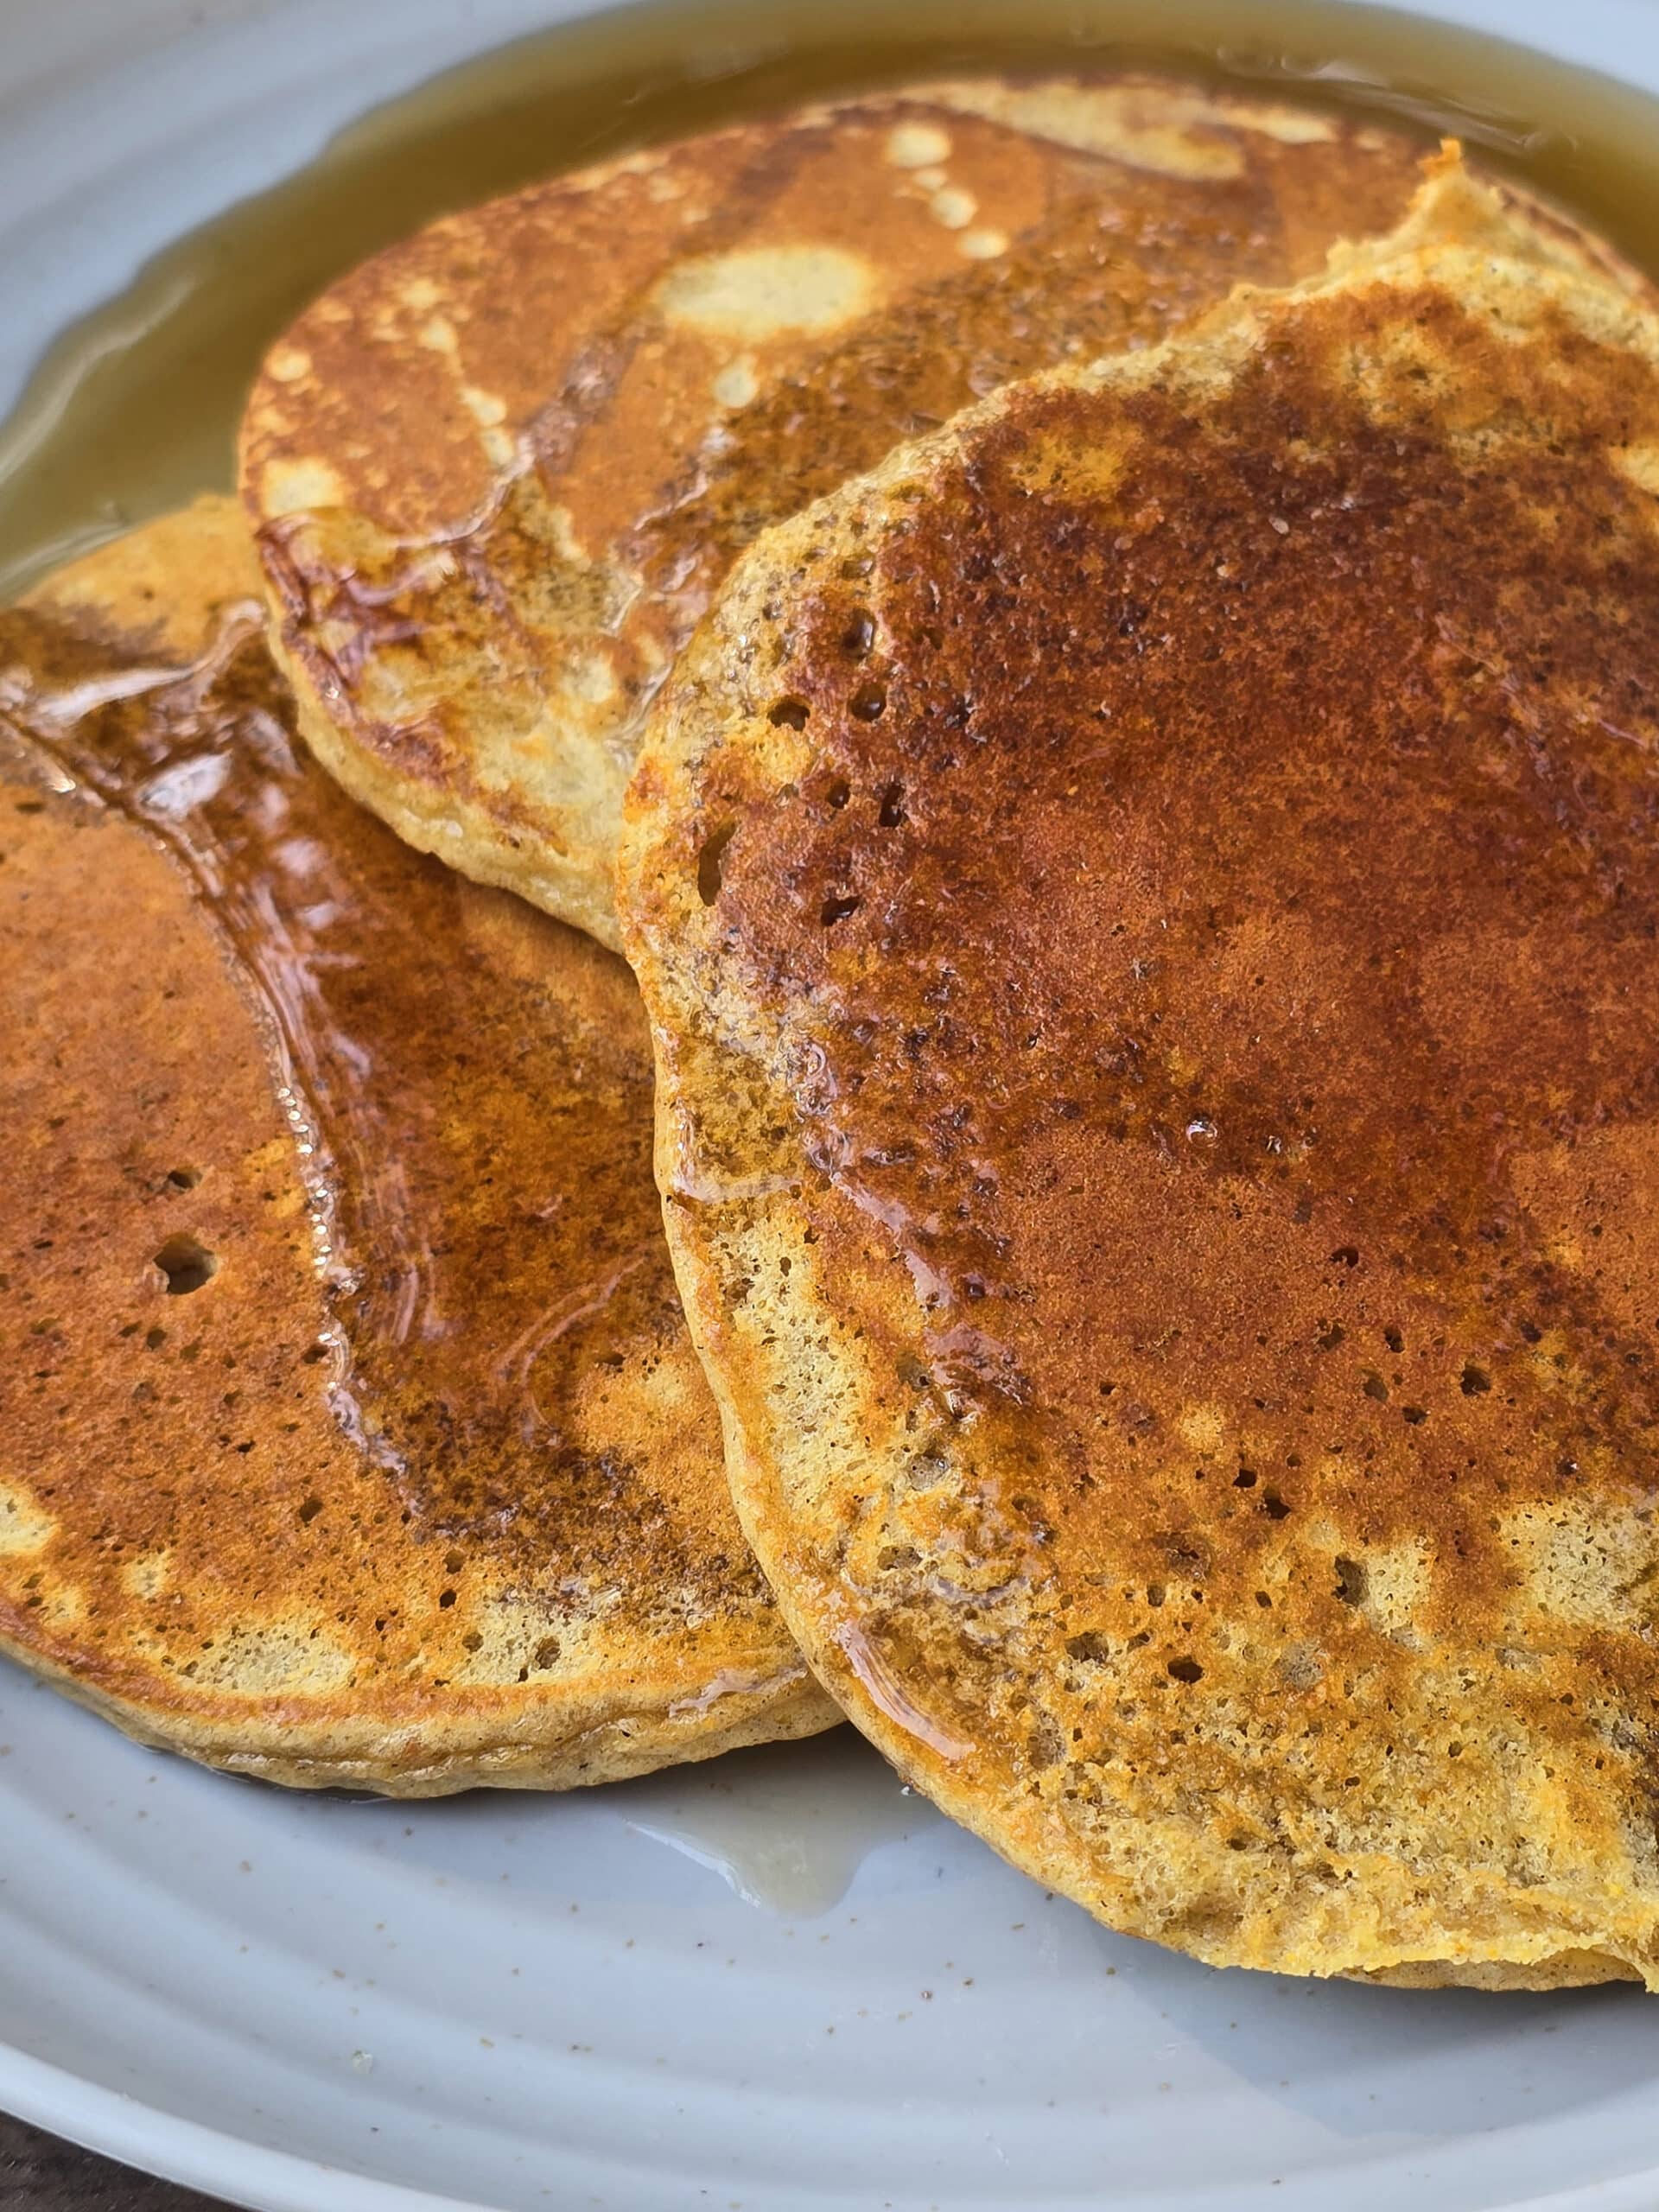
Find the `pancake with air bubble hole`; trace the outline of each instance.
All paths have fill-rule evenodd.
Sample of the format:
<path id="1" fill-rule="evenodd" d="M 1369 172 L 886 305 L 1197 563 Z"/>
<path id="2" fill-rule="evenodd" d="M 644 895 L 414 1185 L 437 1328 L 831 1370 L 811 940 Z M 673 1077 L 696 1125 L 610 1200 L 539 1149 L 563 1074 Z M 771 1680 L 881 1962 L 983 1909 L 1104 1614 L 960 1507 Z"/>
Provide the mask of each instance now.
<path id="1" fill-rule="evenodd" d="M 241 488 L 259 543 L 278 649 L 316 757 L 410 842 L 615 944 L 611 875 L 622 796 L 646 706 L 735 553 L 757 533 L 1012 377 L 1157 338 L 1244 280 L 1280 283 L 1317 270 L 1333 239 L 1389 228 L 1404 212 L 1421 148 L 1403 133 L 1313 110 L 1139 75 L 1096 79 L 931 84 L 782 113 L 626 156 L 444 219 L 340 279 L 271 348 L 251 398 L 241 439 Z"/>
<path id="2" fill-rule="evenodd" d="M 658 1040 L 659 1179 L 689 1315 L 727 1416 L 729 1465 L 745 1529 L 810 1661 L 857 1724 L 941 1807 L 1111 1925 L 1224 1965 L 1491 1988 L 1659 1978 L 1659 1854 L 1654 1827 L 1659 1386 L 1659 1014 L 1653 833 L 1659 817 L 1659 329 L 1644 286 L 1471 183 L 1446 155 L 1402 232 L 1287 293 L 1243 296 L 1170 345 L 1016 385 L 760 540 L 739 564 L 664 693 L 631 792 L 619 897 Z"/>
<path id="3" fill-rule="evenodd" d="M 838 1716 L 810 1681 L 741 1540 L 723 1479 L 718 1419 L 683 1325 L 652 1181 L 649 1039 L 626 968 L 589 940 L 409 850 L 296 750 L 290 701 L 264 650 L 257 573 L 238 508 L 221 500 L 156 524 L 77 564 L 0 622 L 0 737 L 9 733 L 0 849 L 0 1020 L 9 1059 L 0 1236 L 10 1327 L 0 1376 L 0 1649 L 146 1742 L 275 1781 L 426 1796 L 480 1784 L 556 1789 L 826 1727 Z"/>

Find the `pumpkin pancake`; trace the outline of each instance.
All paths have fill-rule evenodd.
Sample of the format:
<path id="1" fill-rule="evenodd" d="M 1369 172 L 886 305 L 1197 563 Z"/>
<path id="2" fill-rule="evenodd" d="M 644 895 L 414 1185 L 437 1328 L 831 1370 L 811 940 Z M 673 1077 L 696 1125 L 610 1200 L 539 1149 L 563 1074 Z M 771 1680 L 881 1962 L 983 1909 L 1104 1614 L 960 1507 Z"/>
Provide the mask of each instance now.
<path id="1" fill-rule="evenodd" d="M 1659 1853 L 1654 1830 L 1659 1466 L 1659 321 L 1563 243 L 1444 164 L 1405 232 L 1290 294 L 1241 296 L 1179 341 L 1013 387 L 766 537 L 743 557 L 664 692 L 631 796 L 620 899 L 658 1039 L 658 1174 L 691 1322 L 727 1414 L 729 1464 L 747 1531 L 809 1658 L 860 1726 L 948 1811 L 1113 1925 L 1222 1964 L 1494 1987 L 1659 1976 Z"/>
<path id="2" fill-rule="evenodd" d="M 12 1334 L 0 1376 L 0 1649 L 148 1742 L 273 1780 L 424 1795 L 481 1783 L 561 1788 L 822 1727 L 836 1716 L 808 1680 L 741 1541 L 722 1479 L 719 1423 L 682 1323 L 650 1173 L 649 1039 L 626 969 L 589 941 L 410 852 L 296 751 L 290 702 L 264 651 L 256 572 L 238 509 L 221 501 L 160 523 L 77 565 L 0 623 L 0 730 L 10 731 L 0 888 L 0 1000 L 10 1065 L 0 1229 Z"/>
<path id="3" fill-rule="evenodd" d="M 1392 226 L 1409 200 L 1418 149 L 1408 137 L 1298 108 L 1205 93 L 1178 82 L 1123 75 L 1084 81 L 945 83 L 790 112 L 656 149 L 444 219 L 341 279 L 304 315 L 267 358 L 245 416 L 240 468 L 284 662 L 316 757 L 410 842 L 616 944 L 611 874 L 622 796 L 648 701 L 734 556 L 755 534 L 1012 377 L 1157 338 L 1245 279 L 1276 284 L 1316 270 L 1334 238 Z"/>

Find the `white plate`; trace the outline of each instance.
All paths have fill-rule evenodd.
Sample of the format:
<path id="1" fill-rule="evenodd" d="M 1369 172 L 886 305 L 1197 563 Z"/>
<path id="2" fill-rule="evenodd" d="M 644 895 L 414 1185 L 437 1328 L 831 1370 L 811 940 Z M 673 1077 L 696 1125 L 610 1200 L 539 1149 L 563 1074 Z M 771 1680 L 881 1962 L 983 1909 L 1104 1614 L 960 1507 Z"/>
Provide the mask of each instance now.
<path id="1" fill-rule="evenodd" d="M 107 2152 L 246 2203 L 307 2212 L 607 2206 L 618 2212 L 998 2212 L 1072 2206 L 1079 2212 L 1491 2212 L 1499 2206 L 1651 2212 L 1659 2201 L 1659 2005 L 1620 1989 L 1547 1999 L 1413 1995 L 1217 1974 L 1103 1932 L 945 1824 L 849 1737 L 556 1800 L 485 1797 L 416 1808 L 285 1796 L 155 1758 L 0 1665 L 0 2105 Z M 362 107 L 566 8 L 511 0 L 0 0 L 0 408 L 46 339 L 172 236 L 296 165 Z M 1437 12 L 1519 36 L 1659 89 L 1659 13 L 1643 0 L 1449 0 Z M 189 22 L 188 62 L 165 41 Z"/>

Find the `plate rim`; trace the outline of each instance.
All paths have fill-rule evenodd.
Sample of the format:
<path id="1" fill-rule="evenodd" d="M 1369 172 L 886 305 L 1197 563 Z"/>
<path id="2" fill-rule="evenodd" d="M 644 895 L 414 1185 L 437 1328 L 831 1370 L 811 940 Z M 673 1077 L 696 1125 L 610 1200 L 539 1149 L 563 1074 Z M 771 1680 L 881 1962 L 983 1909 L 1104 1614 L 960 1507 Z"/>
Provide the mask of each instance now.
<path id="1" fill-rule="evenodd" d="M 0 2106 L 14 2117 L 136 2171 L 219 2197 L 249 2212 L 503 2212 L 486 2199 L 441 2196 L 276 2149 L 175 2114 L 75 2075 L 8 2043 L 0 2043 Z M 1653 2212 L 1659 2160 L 1631 2174 L 1544 2193 L 1486 2200 L 1479 2212 Z M 1422 2151 L 1402 2151 L 1379 2158 L 1378 2167 L 1396 2166 L 1403 2190 L 1426 2159 Z M 742 2199 L 749 2212 L 768 2212 L 767 2197 L 747 2185 Z M 1215 2212 L 1229 2212 L 1226 2196 L 1214 2193 Z M 951 2212 L 942 2199 L 937 2212 Z"/>
<path id="2" fill-rule="evenodd" d="M 125 2166 L 258 2212 L 501 2212 L 485 2200 L 440 2196 L 269 2146 L 167 2111 L 90 2080 L 6 2042 L 0 2042 L 0 2107 L 13 2117 Z"/>

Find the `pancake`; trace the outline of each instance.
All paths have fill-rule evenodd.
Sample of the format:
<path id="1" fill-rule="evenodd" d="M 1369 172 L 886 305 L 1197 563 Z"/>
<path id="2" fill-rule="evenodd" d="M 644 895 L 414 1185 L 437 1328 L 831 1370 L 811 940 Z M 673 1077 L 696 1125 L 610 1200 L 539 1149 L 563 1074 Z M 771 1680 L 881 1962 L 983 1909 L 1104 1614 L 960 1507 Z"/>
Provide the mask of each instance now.
<path id="1" fill-rule="evenodd" d="M 658 1043 L 659 1182 L 691 1322 L 727 1416 L 728 1464 L 747 1535 L 811 1663 L 861 1729 L 947 1811 L 1112 1925 L 1224 1965 L 1495 1988 L 1659 1977 L 1654 1477 L 1659 1440 L 1659 321 L 1572 244 L 1505 210 L 1444 163 L 1405 232 L 1289 294 L 1243 296 L 1179 341 L 1014 386 L 762 538 L 740 563 L 664 692 L 631 794 L 620 893 Z"/>
<path id="2" fill-rule="evenodd" d="M 1388 228 L 1408 204 L 1418 150 L 1408 138 L 1304 110 L 1217 95 L 1169 80 L 1122 75 L 1094 80 L 945 83 L 785 113 L 632 156 L 443 219 L 341 279 L 270 353 L 246 412 L 240 468 L 283 658 L 316 757 L 410 842 L 615 944 L 611 875 L 622 796 L 648 701 L 736 551 L 758 532 L 1013 376 L 1155 338 L 1245 279 L 1275 284 L 1314 271 L 1335 238 Z"/>
<path id="3" fill-rule="evenodd" d="M 10 729 L 0 872 L 0 1017 L 9 1056 L 0 1244 L 12 1327 L 0 1377 L 0 1649 L 148 1743 L 271 1780 L 425 1796 L 480 1783 L 563 1788 L 822 1727 L 837 1716 L 810 1684 L 742 1544 L 722 1478 L 718 1420 L 683 1325 L 650 1176 L 650 1050 L 636 991 L 623 963 L 575 933 L 412 854 L 295 750 L 290 703 L 265 653 L 246 529 L 231 501 L 206 504 L 89 557 L 0 622 L 0 730 Z"/>

